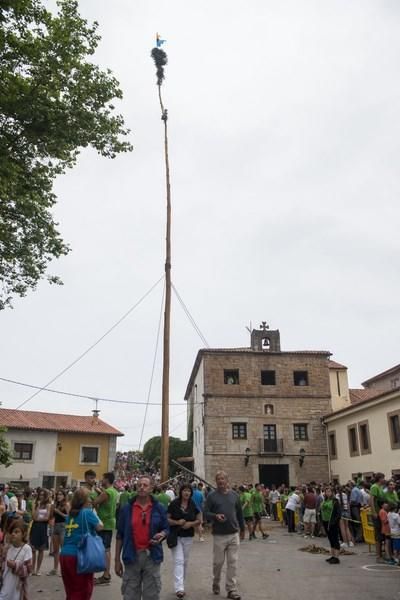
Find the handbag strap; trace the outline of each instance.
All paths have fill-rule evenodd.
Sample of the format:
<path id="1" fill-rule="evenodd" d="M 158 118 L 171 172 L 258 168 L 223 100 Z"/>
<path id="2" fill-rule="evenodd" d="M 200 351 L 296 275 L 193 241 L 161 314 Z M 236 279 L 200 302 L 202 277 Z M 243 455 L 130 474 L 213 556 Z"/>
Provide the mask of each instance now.
<path id="1" fill-rule="evenodd" d="M 22 551 L 26 544 L 23 544 L 20 548 L 15 557 L 13 560 L 16 560 L 20 553 Z"/>
<path id="2" fill-rule="evenodd" d="M 87 516 L 86 509 L 83 508 L 82 511 L 83 511 L 82 524 L 82 528 L 83 530 L 82 535 L 84 535 L 87 533 L 89 533 L 89 526 L 87 520 Z M 86 532 L 85 530 L 86 527 Z"/>

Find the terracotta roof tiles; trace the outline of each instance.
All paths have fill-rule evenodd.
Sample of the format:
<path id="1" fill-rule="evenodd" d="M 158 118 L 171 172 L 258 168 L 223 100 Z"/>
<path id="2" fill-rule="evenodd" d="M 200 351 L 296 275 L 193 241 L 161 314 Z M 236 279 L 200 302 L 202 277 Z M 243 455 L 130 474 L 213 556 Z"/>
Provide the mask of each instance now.
<path id="1" fill-rule="evenodd" d="M 0 411 L 0 426 L 15 429 L 19 429 L 43 431 L 54 431 L 76 433 L 87 433 L 122 436 L 123 433 L 96 417 L 90 416 L 82 416 L 19 410 L 15 409 L 2 409 Z"/>
<path id="2" fill-rule="evenodd" d="M 347 369 L 347 367 L 335 361 L 329 359 L 328 362 L 328 368 L 333 369 Z"/>
<path id="3" fill-rule="evenodd" d="M 361 389 L 349 389 L 350 401 L 352 405 L 361 403 L 372 398 L 381 394 L 383 390 L 359 388 Z"/>

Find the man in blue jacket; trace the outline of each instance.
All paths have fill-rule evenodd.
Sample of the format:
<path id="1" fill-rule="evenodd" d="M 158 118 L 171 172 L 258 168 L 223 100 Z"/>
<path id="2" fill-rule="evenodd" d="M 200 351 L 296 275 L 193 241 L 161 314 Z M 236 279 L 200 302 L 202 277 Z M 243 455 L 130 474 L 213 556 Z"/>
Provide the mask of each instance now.
<path id="1" fill-rule="evenodd" d="M 117 530 L 115 561 L 115 573 L 123 579 L 121 591 L 124 600 L 159 600 L 161 587 L 160 566 L 163 559 L 163 551 L 161 543 L 169 531 L 167 516 L 165 508 L 151 496 L 153 486 L 151 478 L 147 476 L 142 476 L 137 483 L 137 495 L 131 499 L 123 508 L 120 514 Z"/>

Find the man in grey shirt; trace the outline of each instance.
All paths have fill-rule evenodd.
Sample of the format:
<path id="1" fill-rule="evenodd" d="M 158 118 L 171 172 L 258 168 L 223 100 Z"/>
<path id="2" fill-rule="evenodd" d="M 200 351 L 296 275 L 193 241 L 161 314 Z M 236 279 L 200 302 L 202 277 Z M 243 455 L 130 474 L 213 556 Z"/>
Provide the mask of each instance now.
<path id="1" fill-rule="evenodd" d="M 239 497 L 236 493 L 228 488 L 228 477 L 224 471 L 217 471 L 216 476 L 216 489 L 208 494 L 205 505 L 205 517 L 212 522 L 213 546 L 213 583 L 212 590 L 217 596 L 220 592 L 220 585 L 221 573 L 225 558 L 227 559 L 226 582 L 227 597 L 232 600 L 240 600 L 241 597 L 237 590 L 237 582 L 236 578 L 240 543 L 239 536 L 240 530 L 240 539 L 244 538 L 245 526 Z"/>

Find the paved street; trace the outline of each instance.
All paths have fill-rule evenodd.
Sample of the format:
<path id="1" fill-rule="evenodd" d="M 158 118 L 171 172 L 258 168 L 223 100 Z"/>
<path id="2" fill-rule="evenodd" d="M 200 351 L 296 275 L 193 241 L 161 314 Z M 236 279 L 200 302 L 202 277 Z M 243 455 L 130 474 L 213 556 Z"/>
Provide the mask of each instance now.
<path id="1" fill-rule="evenodd" d="M 297 551 L 301 547 L 305 546 L 310 542 L 295 534 L 289 536 L 279 525 L 267 523 L 270 534 L 268 541 L 256 540 L 251 542 L 245 541 L 241 547 L 239 576 L 240 588 L 243 600 L 299 600 L 314 598 L 326 600 L 347 598 L 353 600 L 400 600 L 400 568 L 383 565 L 376 565 L 374 555 L 368 553 L 368 546 L 357 546 L 355 555 L 343 557 L 340 566 L 331 566 L 325 562 L 326 556 Z M 202 600 L 215 598 L 211 592 L 211 567 L 212 543 L 209 535 L 205 542 L 201 543 L 196 540 L 193 546 L 186 589 L 188 600 Z M 43 576 L 30 579 L 32 598 L 61 600 L 65 597 L 61 578 Z M 172 586 L 170 552 L 165 546 L 166 558 L 163 567 L 163 588 L 161 596 L 162 600 L 173 600 L 175 596 Z M 112 584 L 95 589 L 93 600 L 120 599 L 120 582 L 114 575 Z M 47 558 L 43 570 L 45 574 L 51 567 L 51 559 Z M 315 540 L 317 545 L 328 546 L 325 538 Z M 226 594 L 221 594 L 220 598 L 225 598 Z"/>

